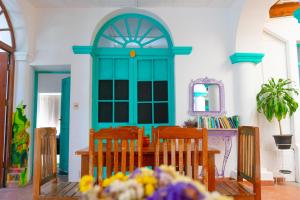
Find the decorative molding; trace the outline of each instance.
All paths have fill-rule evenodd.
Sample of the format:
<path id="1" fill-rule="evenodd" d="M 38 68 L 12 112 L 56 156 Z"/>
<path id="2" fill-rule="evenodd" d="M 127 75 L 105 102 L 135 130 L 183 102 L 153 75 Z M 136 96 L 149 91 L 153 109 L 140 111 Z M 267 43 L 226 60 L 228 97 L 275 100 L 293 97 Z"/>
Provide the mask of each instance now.
<path id="1" fill-rule="evenodd" d="M 73 53 L 76 54 L 91 54 L 93 51 L 93 46 L 72 46 Z"/>
<path id="2" fill-rule="evenodd" d="M 176 55 L 190 55 L 192 51 L 192 47 L 190 46 L 181 46 L 183 47 L 177 46 L 179 47 L 173 47 L 172 50 L 173 54 Z"/>
<path id="3" fill-rule="evenodd" d="M 298 8 L 293 14 L 293 15 L 298 21 L 299 24 L 300 22 L 300 8 Z"/>
<path id="4" fill-rule="evenodd" d="M 15 52 L 14 54 L 16 62 L 17 61 L 31 61 L 33 57 L 32 55 L 26 52 Z"/>
<path id="5" fill-rule="evenodd" d="M 231 63 L 234 64 L 244 62 L 248 62 L 256 64 L 260 63 L 265 55 L 266 54 L 260 53 L 239 53 L 237 52 L 230 56 Z"/>

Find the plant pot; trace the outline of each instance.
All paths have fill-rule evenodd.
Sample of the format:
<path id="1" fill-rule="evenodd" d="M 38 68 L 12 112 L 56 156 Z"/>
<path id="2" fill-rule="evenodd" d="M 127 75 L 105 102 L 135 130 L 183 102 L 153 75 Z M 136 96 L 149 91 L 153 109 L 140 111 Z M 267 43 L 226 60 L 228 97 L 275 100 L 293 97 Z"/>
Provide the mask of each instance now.
<path id="1" fill-rule="evenodd" d="M 292 142 L 292 136 L 294 135 L 273 135 L 276 145 L 278 148 L 279 149 L 290 149 Z"/>

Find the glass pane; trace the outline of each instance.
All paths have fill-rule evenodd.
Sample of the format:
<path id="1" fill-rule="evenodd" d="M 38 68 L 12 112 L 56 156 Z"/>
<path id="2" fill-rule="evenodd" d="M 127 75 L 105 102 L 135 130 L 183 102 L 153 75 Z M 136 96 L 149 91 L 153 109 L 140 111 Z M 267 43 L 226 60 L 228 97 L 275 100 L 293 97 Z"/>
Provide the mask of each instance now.
<path id="1" fill-rule="evenodd" d="M 0 16 L 0 29 L 5 29 L 9 27 L 6 19 L 4 14 L 2 13 Z"/>
<path id="2" fill-rule="evenodd" d="M 141 124 L 151 124 L 152 122 L 152 104 L 150 103 L 139 103 L 138 106 L 138 123 Z"/>
<path id="3" fill-rule="evenodd" d="M 154 122 L 157 123 L 168 123 L 168 103 L 155 103 L 154 106 Z"/>
<path id="4" fill-rule="evenodd" d="M 121 19 L 117 21 L 113 24 L 119 29 L 119 30 L 123 36 L 125 36 L 128 41 L 128 35 L 125 23 L 125 20 L 123 19 Z"/>
<path id="5" fill-rule="evenodd" d="M 137 37 L 138 40 L 142 38 L 141 37 L 145 35 L 150 30 L 153 25 L 153 23 L 146 19 L 143 19 L 141 23 L 140 28 L 138 35 L 138 39 Z"/>
<path id="6" fill-rule="evenodd" d="M 112 102 L 101 102 L 99 103 L 98 104 L 98 122 L 112 122 Z"/>
<path id="7" fill-rule="evenodd" d="M 10 31 L 0 31 L 0 41 L 1 41 L 9 45 L 10 46 L 12 46 L 11 36 Z"/>
<path id="8" fill-rule="evenodd" d="M 138 84 L 138 101 L 152 101 L 152 82 L 150 81 L 139 81 Z"/>
<path id="9" fill-rule="evenodd" d="M 111 40 L 109 40 L 106 38 L 105 38 L 102 36 L 99 41 L 99 42 L 98 46 L 101 47 L 117 48 L 122 48 L 122 45 L 118 43 Z"/>
<path id="10" fill-rule="evenodd" d="M 115 100 L 128 100 L 129 98 L 129 81 L 127 80 L 115 80 Z"/>
<path id="11" fill-rule="evenodd" d="M 99 80 L 99 100 L 112 100 L 113 98 L 113 81 L 111 80 Z"/>
<path id="12" fill-rule="evenodd" d="M 161 38 L 161 39 L 156 40 L 150 43 L 145 45 L 143 48 L 168 48 L 168 43 L 166 39 L 165 38 Z M 146 39 L 144 42 L 143 40 L 143 43 L 147 41 Z M 148 40 L 152 39 L 154 38 L 151 38 Z"/>
<path id="13" fill-rule="evenodd" d="M 118 34 L 115 29 L 111 26 L 104 31 L 104 35 L 105 35 L 109 36 L 118 41 L 122 43 L 124 43 L 127 41 L 123 41 L 125 40 L 121 37 L 122 36 Z"/>
<path id="14" fill-rule="evenodd" d="M 138 23 L 138 19 L 136 18 L 128 18 L 128 25 L 129 25 L 132 38 L 133 41 L 137 30 Z"/>
<path id="15" fill-rule="evenodd" d="M 155 81 L 154 84 L 154 101 L 168 101 L 168 82 L 166 81 Z"/>
<path id="16" fill-rule="evenodd" d="M 115 117 L 115 122 L 129 122 L 129 103 L 127 102 L 116 102 L 115 105 L 115 112 L 114 119 Z"/>

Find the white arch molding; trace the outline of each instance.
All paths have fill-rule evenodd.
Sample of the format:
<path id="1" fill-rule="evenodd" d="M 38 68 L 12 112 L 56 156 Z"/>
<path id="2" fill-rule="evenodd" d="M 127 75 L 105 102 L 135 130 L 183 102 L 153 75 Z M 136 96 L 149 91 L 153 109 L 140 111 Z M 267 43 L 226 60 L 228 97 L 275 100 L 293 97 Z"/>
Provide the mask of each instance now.
<path id="1" fill-rule="evenodd" d="M 10 0 L 2 0 L 7 10 L 11 20 L 14 29 L 16 46 L 15 59 L 15 71 L 14 98 L 14 107 L 22 101 L 28 106 L 27 108 L 32 108 L 33 84 L 33 69 L 29 65 L 32 59 L 34 50 L 35 48 L 34 44 L 35 36 L 34 38 L 35 20 L 35 9 L 28 1 Z M 33 160 L 33 153 L 31 147 L 29 150 L 28 169 L 31 169 L 31 164 Z M 31 109 L 26 109 L 26 113 L 32 122 Z M 29 130 L 31 139 L 34 136 L 31 129 Z M 28 177 L 31 178 L 31 170 L 29 170 Z M 32 142 L 32 140 L 29 141 Z"/>
<path id="2" fill-rule="evenodd" d="M 240 6 L 242 7 L 236 31 L 236 38 L 234 52 L 263 53 L 262 38 L 265 21 L 268 16 L 270 7 L 277 1 L 275 0 L 241 0 Z M 236 90 L 235 100 L 237 107 L 238 113 L 241 117 L 241 125 L 252 124 L 258 125 L 258 115 L 256 111 L 256 104 L 255 97 L 263 81 L 262 77 L 261 64 L 255 65 L 252 63 L 241 63 L 235 66 L 235 72 L 237 75 L 235 92 Z M 290 130 L 294 135 L 294 139 L 296 171 L 296 181 L 300 183 L 300 124 L 295 122 L 300 120 L 300 110 L 292 117 L 291 122 Z M 298 72 L 297 66 L 292 65 L 288 65 L 288 71 L 293 72 L 288 74 L 288 77 L 294 81 L 299 85 L 299 80 L 292 74 Z M 261 142 L 261 152 L 265 151 L 262 143 Z M 262 170 L 262 178 L 264 178 L 264 170 Z M 264 168 L 263 159 L 262 161 L 262 168 Z M 264 133 L 268 135 L 272 133 Z M 262 133 L 260 137 L 264 137 Z"/>
<path id="3" fill-rule="evenodd" d="M 129 8 L 124 8 L 118 9 L 109 13 L 106 15 L 99 21 L 94 30 L 91 38 L 90 45 L 92 46 L 96 36 L 102 26 L 109 20 L 115 17 L 116 16 L 127 13 L 135 13 L 145 15 L 151 17 L 161 23 L 165 28 L 168 32 L 172 40 L 173 40 L 172 33 L 167 25 L 164 21 L 163 19 L 162 19 L 157 15 L 152 12 L 142 9 L 137 8 L 133 8 L 127 7 Z"/>

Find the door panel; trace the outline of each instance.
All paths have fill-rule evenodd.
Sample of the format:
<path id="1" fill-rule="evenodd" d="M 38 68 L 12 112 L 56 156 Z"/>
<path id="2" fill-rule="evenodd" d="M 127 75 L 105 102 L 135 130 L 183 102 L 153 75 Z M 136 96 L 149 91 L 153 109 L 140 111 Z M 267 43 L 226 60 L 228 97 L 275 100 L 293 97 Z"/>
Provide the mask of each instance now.
<path id="1" fill-rule="evenodd" d="M 4 155 L 4 150 L 5 146 L 4 145 L 5 135 L 6 115 L 6 97 L 8 85 L 7 80 L 8 70 L 7 72 L 8 58 L 8 54 L 6 53 L 0 53 L 0 188 L 2 187 L 3 181 L 3 177 L 4 165 L 3 167 L 4 160 L 3 153 Z"/>
<path id="2" fill-rule="evenodd" d="M 134 57 L 129 57 L 129 49 L 113 49 L 117 51 L 114 55 L 97 56 L 93 73 L 93 127 L 97 130 L 105 127 L 127 125 L 137 125 L 145 127 L 145 131 L 149 134 L 152 126 L 163 125 L 174 125 L 174 71 L 173 67 L 172 56 L 162 55 L 151 56 L 149 55 L 138 55 Z M 139 50 L 137 54 L 143 52 L 148 52 L 149 49 L 143 49 L 143 51 Z M 117 53 L 121 54 L 116 56 Z"/>
<path id="3" fill-rule="evenodd" d="M 61 94 L 62 92 L 61 99 L 61 121 L 60 140 L 60 156 L 59 169 L 64 172 L 68 172 L 69 154 L 69 128 L 70 108 L 70 77 L 66 78 L 65 77 L 62 81 Z"/>
<path id="4" fill-rule="evenodd" d="M 97 130 L 101 128 L 113 126 L 129 125 L 132 121 L 130 114 L 132 107 L 130 103 L 131 95 L 130 97 L 131 79 L 131 69 L 132 67 L 130 58 L 127 56 L 104 56 L 102 57 L 98 57 L 97 62 L 97 67 L 93 73 L 97 74 L 96 75 L 93 84 L 95 84 L 93 87 L 93 112 L 98 111 L 95 113 L 93 113 L 93 127 Z"/>

